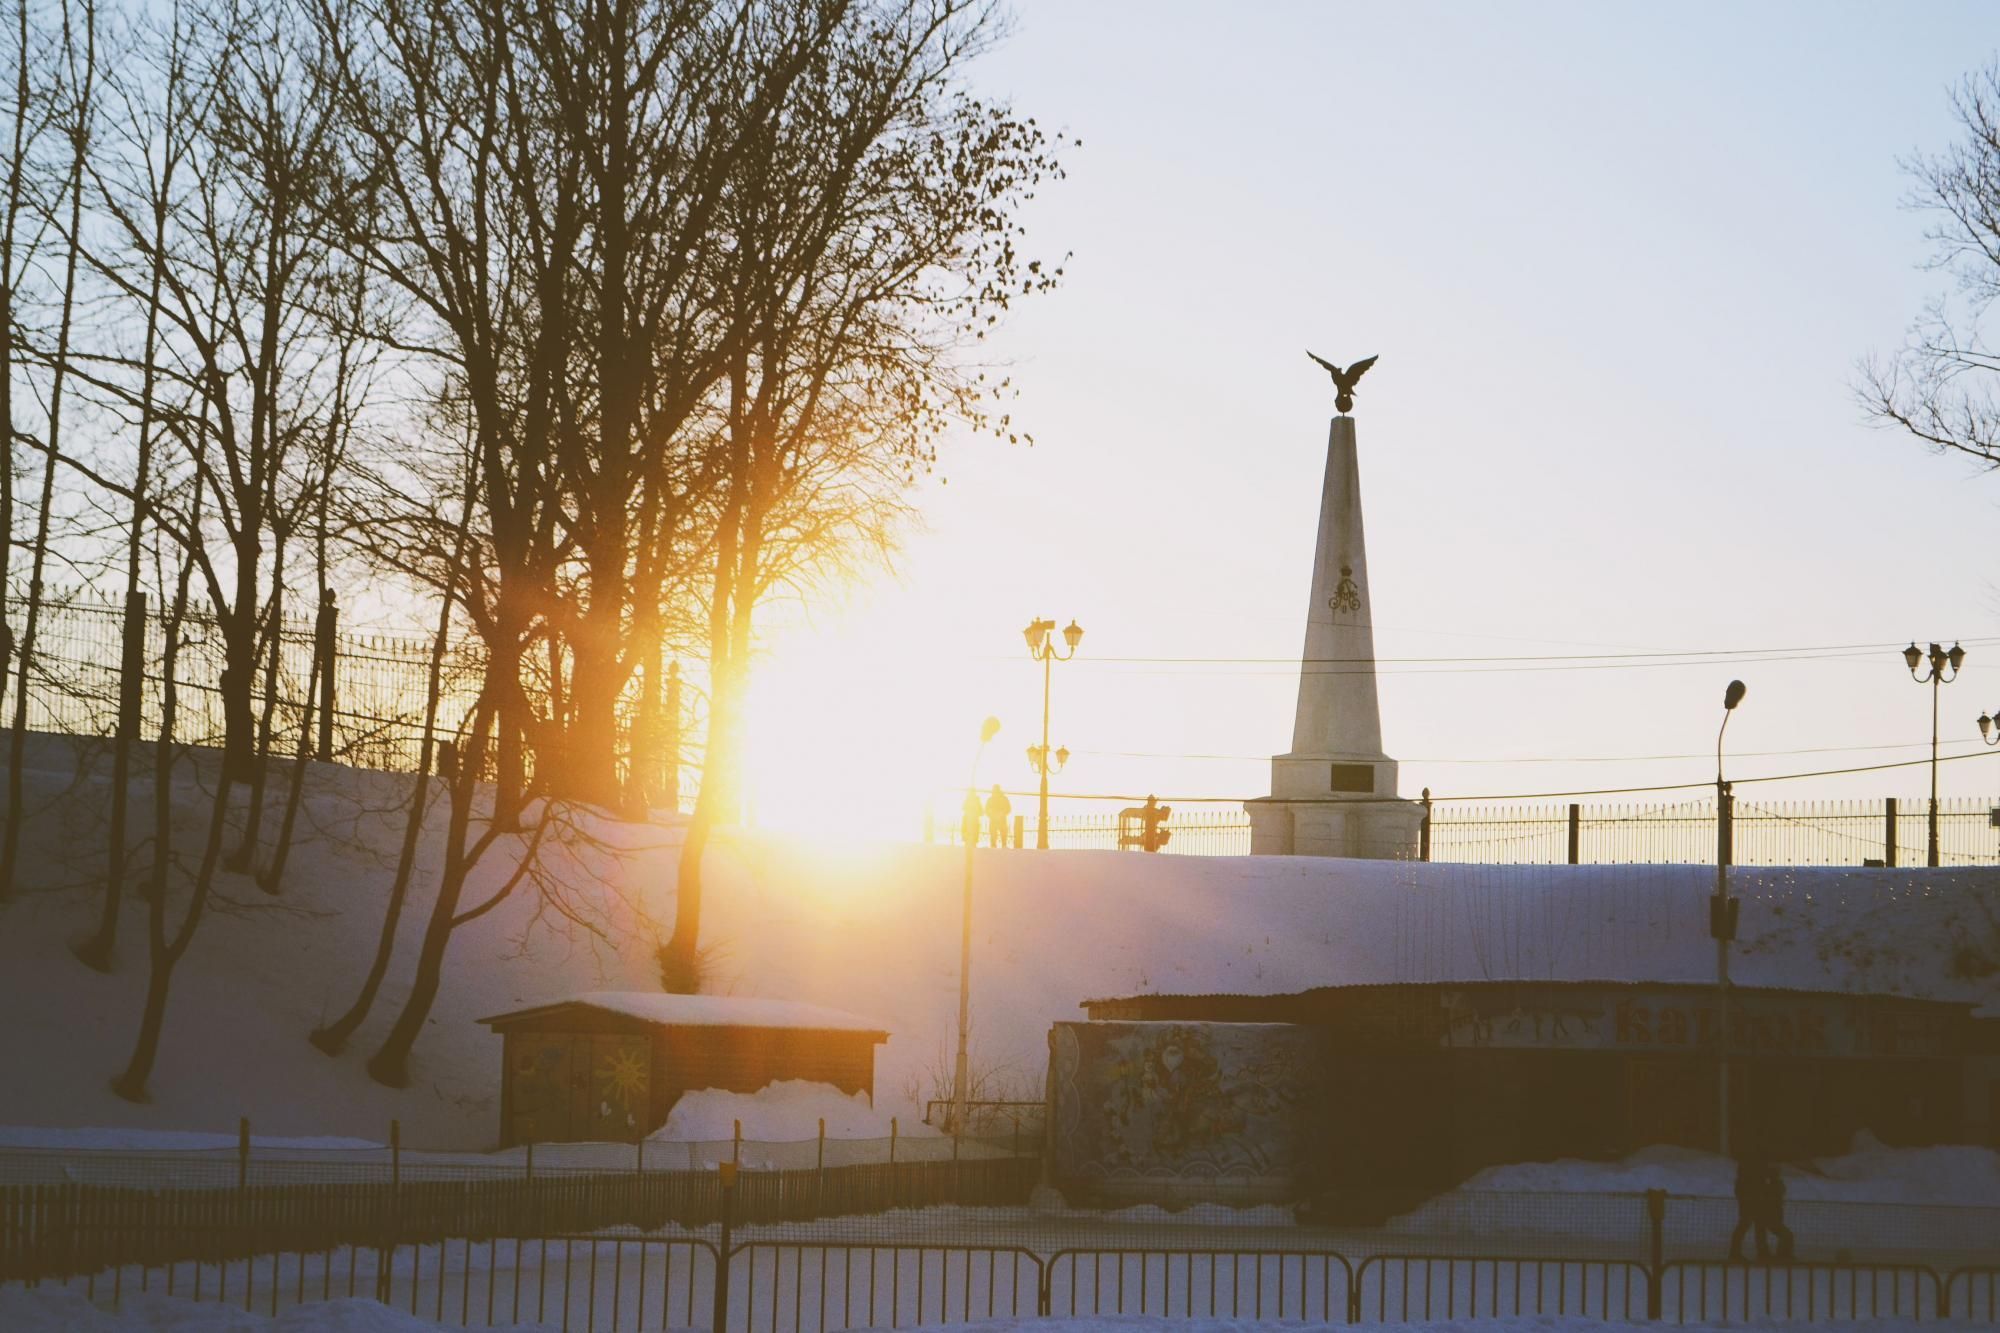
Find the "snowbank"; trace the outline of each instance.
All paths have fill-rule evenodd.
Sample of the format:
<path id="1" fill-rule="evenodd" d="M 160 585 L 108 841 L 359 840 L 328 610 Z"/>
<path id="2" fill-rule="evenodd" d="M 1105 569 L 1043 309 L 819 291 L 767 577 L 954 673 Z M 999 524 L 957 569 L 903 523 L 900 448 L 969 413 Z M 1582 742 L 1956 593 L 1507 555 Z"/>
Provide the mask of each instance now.
<path id="1" fill-rule="evenodd" d="M 2000 1152 L 1983 1147 L 1957 1146 L 1890 1148 L 1865 1133 L 1857 1135 L 1850 1154 L 1782 1167 L 1788 1198 L 1793 1201 L 1900 1203 L 1989 1207 L 2000 1206 Z M 1658 1188 L 1676 1196 L 1733 1197 L 1735 1165 L 1731 1159 L 1695 1150 L 1655 1145 L 1612 1163 L 1568 1159 L 1492 1167 L 1471 1177 L 1453 1193 L 1637 1193 Z"/>
<path id="2" fill-rule="evenodd" d="M 380 1004 L 344 1054 L 332 1060 L 306 1044 L 306 1033 L 347 1006 L 371 957 L 400 834 L 398 778 L 315 765 L 301 843 L 282 897 L 266 898 L 244 877 L 229 875 L 176 980 L 150 1105 L 125 1104 L 106 1087 L 129 1053 L 145 987 L 143 904 L 133 894 L 116 974 L 105 978 L 78 965 L 66 947 L 94 924 L 103 834 L 101 785 L 76 782 L 74 751 L 38 739 L 23 893 L 0 909 L 0 1012 L 29 1016 L 0 1030 L 0 1068 L 36 1070 L 34 1077 L 0 1080 L 0 1123 L 231 1131 L 245 1114 L 258 1134 L 352 1136 L 379 1143 L 399 1118 L 405 1149 L 483 1149 L 498 1133 L 499 1041 L 474 1020 L 569 993 L 657 989 L 653 949 L 673 914 L 678 828 L 586 819 L 582 836 L 546 848 L 566 887 L 562 911 L 542 911 L 529 888 L 453 935 L 442 993 L 415 1052 L 410 1089 L 376 1086 L 361 1068 L 403 1002 L 435 879 L 437 845 L 426 845 Z M 974 859 L 972 1063 L 991 1097 L 1035 1096 L 1046 1065 L 1049 1024 L 1078 1017 L 1085 997 L 1150 992 L 1283 993 L 1327 984 L 1505 979 L 1709 982 L 1715 961 L 1705 918 L 1713 871 L 1699 866 L 1477 866 L 1280 857 L 1173 857 L 1101 851 L 977 850 Z M 944 1095 L 955 1037 L 963 850 L 940 846 L 845 846 L 732 831 L 718 835 L 706 862 L 703 940 L 716 960 L 707 988 L 717 994 L 823 1004 L 881 1021 L 892 1036 L 877 1052 L 875 1108 L 914 1132 L 924 1098 Z M 1992 938 L 1986 911 L 2000 912 L 2000 869 L 1737 868 L 1731 879 L 1742 913 L 1733 970 L 1739 984 L 1896 993 L 1983 1002 L 2000 999 L 2000 977 L 1953 961 L 1964 940 Z M 189 773 L 176 792 L 184 847 L 200 837 L 206 800 Z M 507 869 L 503 857 L 466 889 L 477 902 Z M 568 926 L 571 910 L 598 924 L 601 934 Z"/>
<path id="3" fill-rule="evenodd" d="M 800 1080 L 784 1080 L 750 1094 L 708 1089 L 687 1092 L 676 1102 L 665 1124 L 650 1137 L 655 1141 L 695 1142 L 731 1139 L 739 1122 L 744 1140 L 778 1143 L 817 1139 L 822 1117 L 828 1139 L 886 1138 L 891 1132 L 891 1110 L 873 1106 L 865 1093 L 846 1094 L 829 1084 Z M 933 1137 L 936 1129 L 900 1116 L 895 1130 L 901 1137 Z"/>

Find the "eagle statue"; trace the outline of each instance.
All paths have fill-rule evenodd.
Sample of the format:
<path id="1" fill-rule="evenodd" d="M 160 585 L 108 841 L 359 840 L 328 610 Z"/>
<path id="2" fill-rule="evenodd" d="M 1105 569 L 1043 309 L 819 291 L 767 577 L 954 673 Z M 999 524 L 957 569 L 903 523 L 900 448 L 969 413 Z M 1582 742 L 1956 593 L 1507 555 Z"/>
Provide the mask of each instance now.
<path id="1" fill-rule="evenodd" d="M 1336 406 L 1339 413 L 1346 414 L 1352 412 L 1354 387 L 1363 374 L 1377 361 L 1378 356 L 1371 356 L 1350 365 L 1344 370 L 1338 366 L 1319 357 L 1308 350 L 1308 356 L 1330 374 L 1336 390 Z"/>

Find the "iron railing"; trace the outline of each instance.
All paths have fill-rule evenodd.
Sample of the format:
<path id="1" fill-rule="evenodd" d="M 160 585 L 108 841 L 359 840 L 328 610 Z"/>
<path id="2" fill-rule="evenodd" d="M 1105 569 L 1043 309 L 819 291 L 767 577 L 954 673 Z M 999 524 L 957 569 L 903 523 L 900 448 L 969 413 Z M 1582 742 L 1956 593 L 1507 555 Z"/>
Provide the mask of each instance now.
<path id="1" fill-rule="evenodd" d="M 1630 805 L 1563 803 L 1475 806 L 1439 801 L 1427 806 L 1428 836 L 1367 850 L 1386 859 L 1416 859 L 1473 864 L 1713 864 L 1716 856 L 1715 802 L 1704 800 Z M 1748 866 L 1810 866 L 1923 865 L 1926 859 L 1928 802 L 1922 798 L 1778 801 L 1737 796 L 1731 821 L 1732 864 Z M 1938 801 L 1941 866 L 2000 865 L 2000 798 L 1948 798 Z M 1167 825 L 1172 834 L 1163 854 L 1241 856 L 1251 852 L 1251 823 L 1244 811 L 1176 810 Z M 1119 820 L 1112 814 L 1058 815 L 1050 819 L 1050 846 L 1057 850 L 1116 850 Z M 956 838 L 951 827 L 933 825 L 940 833 Z"/>

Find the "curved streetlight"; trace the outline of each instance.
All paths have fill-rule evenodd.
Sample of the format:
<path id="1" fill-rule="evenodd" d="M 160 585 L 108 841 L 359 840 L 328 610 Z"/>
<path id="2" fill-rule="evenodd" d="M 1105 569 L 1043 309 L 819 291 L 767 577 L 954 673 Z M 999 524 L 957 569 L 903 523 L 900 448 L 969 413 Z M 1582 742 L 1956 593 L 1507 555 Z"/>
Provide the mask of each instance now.
<path id="1" fill-rule="evenodd" d="M 1913 641 L 1902 654 L 1913 680 L 1920 684 L 1930 684 L 1933 691 L 1933 718 L 1930 771 L 1931 787 L 1927 820 L 1927 865 L 1934 868 L 1940 865 L 1937 785 L 1939 726 L 1938 692 L 1941 685 L 1956 680 L 1967 653 L 1956 641 L 1950 650 L 1945 650 L 1936 642 L 1930 642 L 1927 650 L 1920 650 Z M 1919 670 L 1927 662 L 1928 674 Z"/>
<path id="2" fill-rule="evenodd" d="M 977 771 L 986 747 L 999 732 L 1001 724 L 996 717 L 988 716 L 982 723 L 962 808 L 961 832 L 965 850 L 962 903 L 960 977 L 957 1044 L 954 1073 L 952 1126 L 954 1134 L 962 1134 L 968 1102 L 969 980 L 974 853 L 979 841 L 982 806 L 978 793 Z"/>
<path id="3" fill-rule="evenodd" d="M 1730 1106 L 1729 1087 L 1729 948 L 1735 934 L 1736 918 L 1735 905 L 1728 895 L 1727 870 L 1731 858 L 1729 809 L 1731 793 L 1723 772 L 1723 739 L 1730 716 L 1746 695 L 1748 687 L 1740 680 L 1731 680 L 1723 698 L 1724 713 L 1717 740 L 1716 800 L 1716 887 L 1711 906 L 1711 931 L 1717 946 L 1718 1021 L 1717 1040 L 1719 1116 L 1718 1150 L 1725 1158 L 1729 1153 Z"/>
<path id="4" fill-rule="evenodd" d="M 1031 765 L 1038 772 L 1039 782 L 1037 830 L 1037 850 L 1048 850 L 1048 779 L 1051 771 L 1061 771 L 1070 755 L 1065 747 L 1051 751 L 1049 744 L 1050 682 L 1053 661 L 1068 661 L 1075 656 L 1084 634 L 1082 627 L 1074 619 L 1059 633 L 1068 650 L 1059 653 L 1055 645 L 1055 621 L 1038 617 L 1024 629 L 1023 634 L 1030 656 L 1044 665 L 1044 683 L 1041 742 L 1028 747 L 1027 752 Z"/>
<path id="5" fill-rule="evenodd" d="M 1977 721 L 1982 743 L 1990 747 L 2000 746 L 2000 726 L 1996 726 L 2000 721 L 2000 709 L 1996 709 L 1995 714 L 1982 714 Z"/>

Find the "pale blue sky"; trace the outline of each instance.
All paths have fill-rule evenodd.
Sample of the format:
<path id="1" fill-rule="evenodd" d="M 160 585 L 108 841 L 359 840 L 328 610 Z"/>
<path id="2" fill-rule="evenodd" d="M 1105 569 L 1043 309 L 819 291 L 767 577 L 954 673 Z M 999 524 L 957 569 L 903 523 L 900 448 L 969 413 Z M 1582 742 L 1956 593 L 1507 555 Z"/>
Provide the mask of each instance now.
<path id="1" fill-rule="evenodd" d="M 1289 738 L 1293 679 L 1283 667 L 1116 664 L 1109 657 L 1287 658 L 1299 652 L 1330 391 L 1302 348 L 1344 361 L 1379 352 L 1357 407 L 1379 651 L 1386 656 L 1778 647 L 2000 636 L 2000 482 L 1866 424 L 1850 390 L 1858 357 L 1895 348 L 1926 296 L 1942 291 L 1897 158 L 1952 141 L 1946 88 L 2000 50 L 2000 12 L 1988 5 L 1178 4 L 1025 0 L 1009 40 L 980 67 L 982 85 L 1084 140 L 1030 217 L 1043 253 L 1075 252 L 1065 290 L 1018 310 L 1003 336 L 1034 450 L 972 440 L 948 451 L 901 571 L 780 639 L 756 739 L 760 814 L 775 822 L 804 804 L 869 823 L 962 780 L 980 716 L 1004 720 L 982 780 L 1030 785 L 1022 750 L 1038 723 L 1039 674 L 1022 655 L 1018 629 L 1037 613 L 1086 625 L 1083 661 L 1058 669 L 1054 739 L 1078 752 L 1059 790 L 1254 796 Z M 1928 743 L 1928 701 L 1891 652 L 1861 658 L 1658 669 L 1384 675 L 1381 691 L 1386 748 L 1404 761 L 1404 794 L 1534 791 L 1706 779 L 1711 760 L 1525 763 L 1525 759 L 1704 753 L 1732 673 L 1751 685 L 1729 737 L 1739 752 Z M 1945 737 L 1963 750 L 1979 711 L 2000 709 L 2000 642 L 1979 646 L 1944 699 Z M 1761 789 L 1772 799 L 1922 791 L 1922 769 Z M 1921 756 L 1912 749 L 1742 758 L 1742 776 Z M 2000 793 L 2000 752 L 1943 770 L 1945 792 Z"/>

